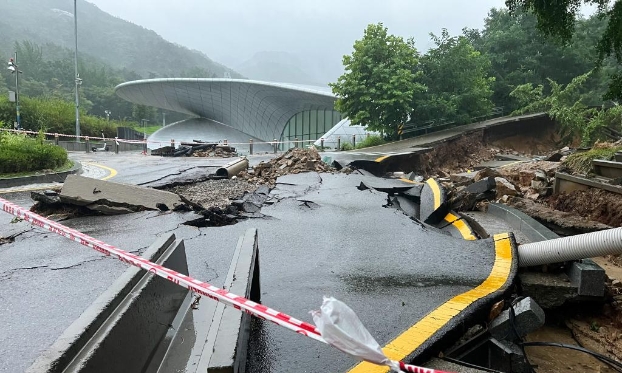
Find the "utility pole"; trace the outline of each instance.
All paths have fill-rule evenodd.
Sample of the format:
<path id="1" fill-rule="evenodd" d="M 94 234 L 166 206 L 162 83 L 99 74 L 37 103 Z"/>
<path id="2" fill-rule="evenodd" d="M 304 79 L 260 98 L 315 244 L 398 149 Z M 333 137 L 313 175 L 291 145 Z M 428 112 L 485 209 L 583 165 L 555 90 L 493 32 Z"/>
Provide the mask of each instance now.
<path id="1" fill-rule="evenodd" d="M 80 143 L 80 126 L 79 103 L 79 86 L 82 80 L 79 78 L 78 67 L 78 40 L 77 17 L 77 0 L 74 0 L 74 23 L 75 45 L 75 54 L 74 58 L 75 66 L 75 104 L 76 108 L 75 113 L 76 119 L 75 128 L 76 136 L 76 141 Z"/>
<path id="2" fill-rule="evenodd" d="M 162 112 L 162 126 L 165 127 L 166 125 L 166 118 L 165 120 L 166 113 L 164 112 Z"/>
<path id="3" fill-rule="evenodd" d="M 14 53 L 14 58 L 11 58 L 8 63 L 8 70 L 15 74 L 16 84 L 15 100 L 16 102 L 16 113 L 17 129 L 21 129 L 21 121 L 19 103 L 19 74 L 23 73 L 19 69 L 17 63 L 17 52 Z"/>

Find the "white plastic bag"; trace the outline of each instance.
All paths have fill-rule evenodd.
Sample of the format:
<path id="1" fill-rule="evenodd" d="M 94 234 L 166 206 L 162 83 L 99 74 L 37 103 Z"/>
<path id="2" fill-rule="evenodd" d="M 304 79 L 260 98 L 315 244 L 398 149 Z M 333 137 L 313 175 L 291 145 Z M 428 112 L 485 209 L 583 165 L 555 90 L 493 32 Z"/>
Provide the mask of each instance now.
<path id="1" fill-rule="evenodd" d="M 389 360 L 382 351 L 380 346 L 361 322 L 356 313 L 344 303 L 332 297 L 324 297 L 323 303 L 319 311 L 312 311 L 313 320 L 321 334 L 322 338 L 329 344 L 338 349 L 350 355 L 369 362 L 380 365 L 386 365 L 390 367 L 395 371 L 400 372 L 399 363 Z"/>

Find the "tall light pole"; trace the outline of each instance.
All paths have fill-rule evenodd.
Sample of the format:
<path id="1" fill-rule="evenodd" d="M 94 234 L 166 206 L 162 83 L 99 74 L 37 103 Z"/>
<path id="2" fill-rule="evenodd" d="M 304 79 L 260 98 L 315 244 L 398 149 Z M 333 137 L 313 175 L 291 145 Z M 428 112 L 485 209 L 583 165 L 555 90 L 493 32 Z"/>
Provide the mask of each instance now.
<path id="1" fill-rule="evenodd" d="M 110 119 L 110 115 L 113 113 L 109 110 L 105 110 L 105 114 L 107 117 L 107 118 L 108 123 Z"/>
<path id="2" fill-rule="evenodd" d="M 80 143 L 80 127 L 79 104 L 79 86 L 82 80 L 79 78 L 78 67 L 78 40 L 77 17 L 77 0 L 74 0 L 74 23 L 75 45 L 75 54 L 74 58 L 75 66 L 75 104 L 76 108 L 75 113 L 76 119 L 75 128 L 76 136 L 76 141 Z"/>
<path id="3" fill-rule="evenodd" d="M 15 52 L 14 57 L 9 59 L 8 66 L 8 70 L 15 74 L 16 84 L 15 100 L 16 102 L 16 113 L 17 129 L 21 129 L 21 121 L 19 105 L 19 74 L 23 73 L 19 69 L 17 63 L 17 52 Z"/>

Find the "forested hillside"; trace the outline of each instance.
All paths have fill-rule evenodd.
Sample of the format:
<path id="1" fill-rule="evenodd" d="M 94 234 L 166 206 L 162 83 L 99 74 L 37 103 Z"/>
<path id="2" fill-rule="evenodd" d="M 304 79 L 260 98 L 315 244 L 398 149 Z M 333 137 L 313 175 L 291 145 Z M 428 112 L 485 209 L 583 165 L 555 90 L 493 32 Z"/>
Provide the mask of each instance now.
<path id="1" fill-rule="evenodd" d="M 198 69 L 205 75 L 223 77 L 226 70 L 234 77 L 241 77 L 230 69 L 211 60 L 201 53 L 167 41 L 152 31 L 104 12 L 92 4 L 83 0 L 78 0 L 78 21 L 79 49 L 82 53 L 96 58 L 113 67 L 133 71 L 144 77 L 157 77 L 178 76 L 181 72 Z M 72 49 L 74 44 L 73 1 L 59 0 L 2 0 L 0 4 L 0 36 L 0 50 L 4 53 L 11 51 L 16 41 L 28 41 L 41 45 L 49 43 Z"/>
<path id="2" fill-rule="evenodd" d="M 100 123 L 91 133 L 87 120 L 84 134 L 97 134 L 105 127 L 108 134 L 112 134 L 115 121 L 121 121 L 127 126 L 146 118 L 151 124 L 160 123 L 164 112 L 169 122 L 183 118 L 181 114 L 132 105 L 114 95 L 114 86 L 126 81 L 147 78 L 172 77 L 224 77 L 226 72 L 235 78 L 242 78 L 240 74 L 211 60 L 202 53 L 168 42 L 152 31 L 107 14 L 89 2 L 78 0 L 79 62 L 81 108 L 84 114 L 104 118 L 106 110 L 110 112 L 111 124 Z M 0 55 L 5 62 L 17 52 L 19 69 L 24 72 L 20 75 L 20 96 L 22 100 L 22 113 L 24 126 L 34 129 L 44 126 L 48 129 L 71 133 L 73 118 L 71 107 L 74 97 L 74 35 L 73 2 L 62 0 L 5 0 L 0 2 Z M 8 102 L 7 89 L 15 90 L 14 75 L 2 67 L 0 71 L 0 120 L 6 125 L 11 125 L 16 117 L 13 105 Z M 45 112 L 32 113 L 36 108 Z M 54 122 L 43 117 L 54 118 Z"/>

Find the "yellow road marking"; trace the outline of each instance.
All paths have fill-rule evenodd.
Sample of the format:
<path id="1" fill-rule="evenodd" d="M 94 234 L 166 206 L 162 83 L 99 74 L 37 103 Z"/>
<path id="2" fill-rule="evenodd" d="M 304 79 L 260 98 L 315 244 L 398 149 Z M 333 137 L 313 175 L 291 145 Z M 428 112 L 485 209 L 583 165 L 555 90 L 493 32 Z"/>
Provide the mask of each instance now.
<path id="1" fill-rule="evenodd" d="M 107 180 L 112 178 L 117 175 L 118 172 L 114 169 L 100 164 L 89 162 L 85 162 L 85 164 L 91 165 L 95 167 L 101 168 L 106 170 L 110 173 L 106 176 L 100 179 L 101 180 Z"/>
<path id="2" fill-rule="evenodd" d="M 438 209 L 441 205 L 441 193 L 440 188 L 437 182 L 432 178 L 430 178 L 425 182 L 429 185 L 433 192 L 434 196 L 434 210 Z"/>
<path id="3" fill-rule="evenodd" d="M 386 156 L 382 156 L 376 159 L 375 162 L 381 162 L 386 159 L 389 158 L 389 155 L 384 155 Z"/>
<path id="4" fill-rule="evenodd" d="M 382 350 L 390 360 L 403 360 L 437 332 L 453 318 L 459 314 L 474 302 L 497 291 L 503 287 L 511 273 L 513 255 L 511 242 L 507 233 L 494 235 L 495 259 L 490 275 L 477 287 L 454 297 L 432 311 L 422 319 L 390 342 Z M 348 373 L 388 373 L 390 368 L 366 362 L 361 362 L 351 369 Z"/>
<path id="5" fill-rule="evenodd" d="M 449 214 L 443 219 L 449 223 L 457 229 L 465 240 L 475 240 L 478 238 L 474 235 L 470 226 L 461 218 L 451 213 L 447 213 Z"/>

